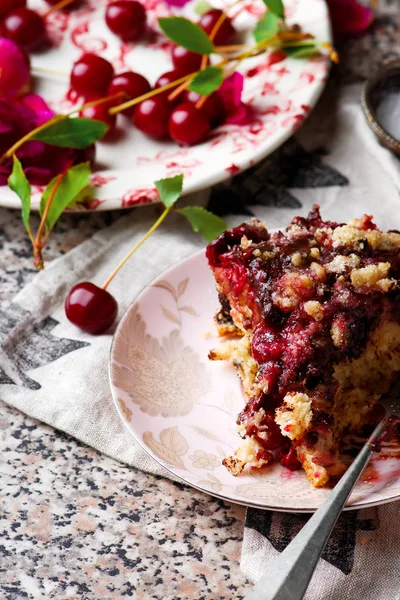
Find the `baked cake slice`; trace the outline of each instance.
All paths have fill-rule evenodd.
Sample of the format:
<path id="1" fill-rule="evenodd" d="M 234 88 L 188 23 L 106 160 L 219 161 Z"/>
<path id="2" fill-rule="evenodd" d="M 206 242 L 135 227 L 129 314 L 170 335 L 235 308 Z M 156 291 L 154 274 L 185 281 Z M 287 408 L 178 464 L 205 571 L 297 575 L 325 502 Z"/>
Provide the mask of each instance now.
<path id="1" fill-rule="evenodd" d="M 285 231 L 270 234 L 261 222 L 254 220 L 223 233 L 207 247 L 207 257 L 215 279 L 221 307 L 215 318 L 220 334 L 231 336 L 209 355 L 212 360 L 230 360 L 241 376 L 247 403 L 238 417 L 238 431 L 243 441 L 234 455 L 223 461 L 234 476 L 250 469 L 258 469 L 276 459 L 292 470 L 302 466 L 312 484 L 317 487 L 326 485 L 329 479 L 339 477 L 347 467 L 341 454 L 347 434 L 367 434 L 381 418 L 379 400 L 400 372 L 400 233 L 379 231 L 369 215 L 345 224 L 322 221 L 317 205 L 306 218 L 296 217 Z"/>

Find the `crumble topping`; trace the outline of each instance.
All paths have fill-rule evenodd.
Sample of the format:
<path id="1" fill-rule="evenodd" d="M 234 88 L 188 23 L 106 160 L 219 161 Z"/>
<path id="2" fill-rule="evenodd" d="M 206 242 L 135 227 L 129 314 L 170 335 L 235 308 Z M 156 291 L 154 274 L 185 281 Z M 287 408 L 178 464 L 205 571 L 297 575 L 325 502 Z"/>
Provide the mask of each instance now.
<path id="1" fill-rule="evenodd" d="M 323 319 L 324 313 L 323 305 L 320 302 L 311 300 L 306 302 L 305 302 L 303 307 L 306 313 L 312 317 L 317 321 L 321 321 Z"/>
<path id="2" fill-rule="evenodd" d="M 351 270 L 350 276 L 352 284 L 357 288 L 364 287 L 371 288 L 376 287 L 379 282 L 383 280 L 389 281 L 388 276 L 389 270 L 391 266 L 389 262 L 382 262 L 375 264 L 371 264 L 361 268 Z M 395 283 L 394 279 L 392 283 Z M 383 287 L 384 292 L 386 291 Z"/>

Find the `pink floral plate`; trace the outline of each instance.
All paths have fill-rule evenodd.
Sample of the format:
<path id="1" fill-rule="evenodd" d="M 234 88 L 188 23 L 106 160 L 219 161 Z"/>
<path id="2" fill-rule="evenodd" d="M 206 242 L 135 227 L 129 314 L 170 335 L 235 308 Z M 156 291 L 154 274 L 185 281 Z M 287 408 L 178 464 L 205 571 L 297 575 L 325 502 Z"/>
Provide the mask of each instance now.
<path id="1" fill-rule="evenodd" d="M 329 69 L 329 58 L 320 56 L 308 59 L 287 59 L 274 55 L 261 55 L 242 62 L 241 70 L 245 76 L 243 100 L 252 106 L 255 115 L 247 125 L 224 125 L 215 130 L 206 142 L 190 148 L 182 148 L 172 142 L 159 142 L 152 140 L 133 127 L 126 117 L 118 116 L 119 132 L 114 140 L 98 144 L 96 172 L 92 176 L 95 197 L 91 202 L 78 206 L 76 210 L 103 210 L 127 208 L 156 201 L 157 197 L 153 181 L 184 172 L 184 194 L 211 186 L 256 163 L 279 147 L 301 124 L 315 105 L 324 87 Z M 104 21 L 105 0 L 85 0 L 81 8 L 68 12 L 56 12 L 48 18 L 49 34 L 53 42 L 53 49 L 33 56 L 32 63 L 35 79 L 35 91 L 42 95 L 55 111 L 66 112 L 77 106 L 77 98 L 68 93 L 69 74 L 73 62 L 85 51 L 98 53 L 111 61 L 117 73 L 129 69 L 143 73 L 153 85 L 160 74 L 173 68 L 170 57 L 171 44 L 156 28 L 156 18 L 180 12 L 193 19 L 199 18 L 193 10 L 198 0 L 194 0 L 181 9 L 172 8 L 163 0 L 142 0 L 148 13 L 150 32 L 146 41 L 137 43 L 123 43 L 109 31 Z M 327 8 L 324 0 L 284 0 L 288 23 L 297 23 L 320 40 L 330 41 L 331 35 Z M 265 10 L 262 0 L 243 0 L 245 6 L 233 23 L 251 42 L 251 30 Z M 0 191 L 0 206 L 20 208 L 20 199 L 10 190 L 4 186 Z M 42 190 L 37 187 L 33 189 L 32 208 L 37 210 Z M 43 13 L 46 5 L 43 0 L 32 0 L 31 7 Z M 230 0 L 216 0 L 214 4 L 220 6 L 231 4 Z"/>
<path id="2" fill-rule="evenodd" d="M 115 333 L 110 358 L 110 379 L 113 398 L 121 419 L 131 434 L 153 458 L 186 483 L 207 493 L 225 500 L 256 507 L 291 512 L 309 512 L 315 510 L 329 493 L 329 489 L 314 489 L 302 471 L 292 472 L 277 463 L 259 473 L 233 477 L 222 464 L 222 459 L 236 449 L 240 439 L 236 430 L 236 416 L 243 406 L 244 398 L 239 380 L 231 367 L 223 363 L 208 361 L 208 351 L 220 344 L 212 320 L 218 304 L 214 282 L 202 250 L 178 264 L 161 275 L 140 294 L 124 315 Z M 375 456 L 352 494 L 347 509 L 353 509 L 386 503 L 400 499 L 400 449 L 388 446 L 385 450 L 385 459 Z"/>

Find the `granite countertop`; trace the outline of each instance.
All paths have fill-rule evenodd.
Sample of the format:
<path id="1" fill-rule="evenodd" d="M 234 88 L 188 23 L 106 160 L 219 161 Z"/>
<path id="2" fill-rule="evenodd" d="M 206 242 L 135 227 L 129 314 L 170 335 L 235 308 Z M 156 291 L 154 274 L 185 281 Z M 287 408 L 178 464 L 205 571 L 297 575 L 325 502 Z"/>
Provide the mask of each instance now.
<path id="1" fill-rule="evenodd" d="M 138 471 L 100 454 L 70 437 L 26 416 L 0 402 L 1 457 L 0 512 L 0 600 L 119 600 L 123 598 L 172 600 L 177 598 L 226 600 L 243 598 L 250 585 L 239 569 L 244 513 L 244 509 L 213 498 L 188 487 Z M 379 3 L 380 13 L 370 34 L 344 45 L 341 64 L 333 75 L 345 83 L 360 81 L 382 60 L 399 53 L 400 18 L 394 0 Z M 27 282 L 35 276 L 29 243 L 17 212 L 0 208 L 0 303 L 4 307 Z M 122 214 L 121 213 L 66 215 L 54 232 L 46 250 L 48 259 L 54 258 L 67 251 L 103 227 L 108 226 Z"/>

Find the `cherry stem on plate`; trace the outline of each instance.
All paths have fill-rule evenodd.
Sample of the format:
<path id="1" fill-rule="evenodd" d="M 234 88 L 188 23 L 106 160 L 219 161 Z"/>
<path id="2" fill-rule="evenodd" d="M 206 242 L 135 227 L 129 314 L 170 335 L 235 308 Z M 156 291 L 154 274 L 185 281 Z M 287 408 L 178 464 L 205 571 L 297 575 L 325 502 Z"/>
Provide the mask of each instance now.
<path id="1" fill-rule="evenodd" d="M 43 213 L 36 237 L 33 244 L 34 256 L 34 264 L 37 270 L 42 270 L 44 266 L 42 254 L 42 250 L 45 244 L 45 241 L 42 242 L 42 237 L 46 226 L 46 222 L 50 207 L 57 191 L 66 175 L 68 170 L 72 165 L 73 161 L 70 162 L 59 176 L 47 200 Z"/>
<path id="2" fill-rule="evenodd" d="M 187 81 L 192 79 L 199 71 L 195 71 L 178 79 L 163 86 L 154 89 L 147 93 L 119 105 L 111 108 L 108 112 L 112 115 L 117 114 L 123 111 L 127 108 L 129 108 L 138 104 L 145 100 L 161 93 L 176 86 L 176 85 Z"/>
<path id="3" fill-rule="evenodd" d="M 103 290 L 105 290 L 114 277 L 134 253 L 150 236 L 161 224 L 172 210 L 174 206 L 170 206 L 164 210 L 160 216 L 154 224 L 150 228 L 140 240 L 135 245 L 119 264 L 114 270 L 108 278 L 102 287 Z"/>
<path id="4" fill-rule="evenodd" d="M 66 7 L 75 2 L 77 1 L 75 0 L 59 0 L 61 1 L 54 5 L 43 15 L 44 20 L 45 19 L 51 14 Z"/>

